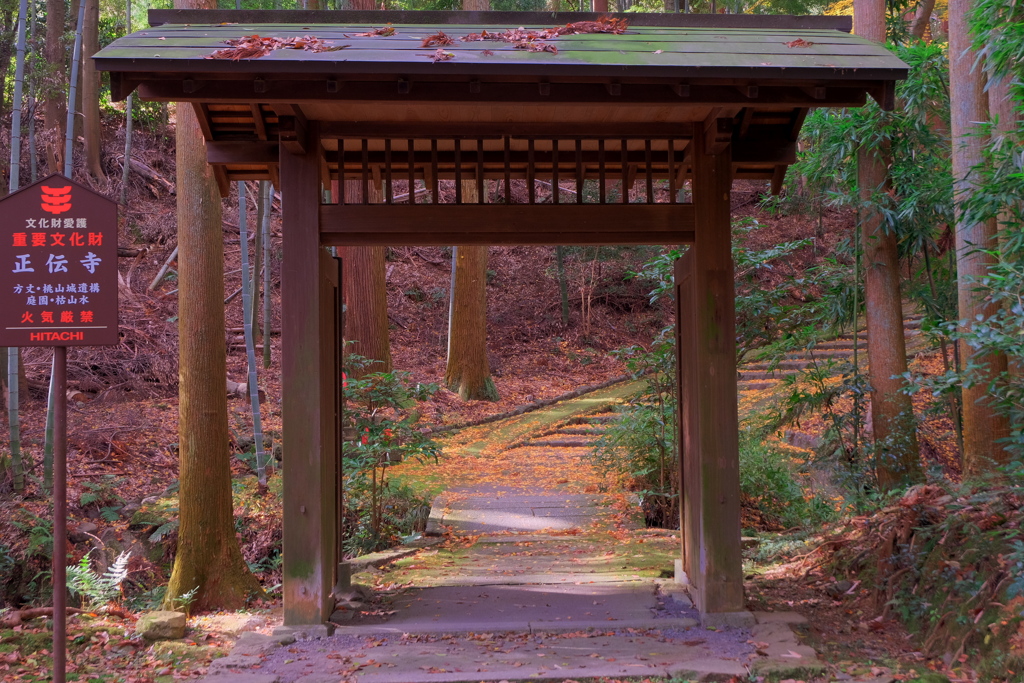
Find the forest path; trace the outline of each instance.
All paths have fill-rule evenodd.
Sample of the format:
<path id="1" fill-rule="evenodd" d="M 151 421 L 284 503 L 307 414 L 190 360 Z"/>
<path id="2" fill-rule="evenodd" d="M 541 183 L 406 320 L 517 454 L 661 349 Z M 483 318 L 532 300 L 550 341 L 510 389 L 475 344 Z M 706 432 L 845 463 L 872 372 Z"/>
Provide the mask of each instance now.
<path id="1" fill-rule="evenodd" d="M 339 615 L 340 626 L 329 641 L 356 648 L 368 638 L 379 644 L 365 654 L 381 665 L 353 670 L 353 681 L 445 681 L 596 680 L 600 677 L 663 680 L 726 678 L 745 675 L 757 655 L 748 629 L 703 630 L 686 592 L 669 578 L 679 549 L 678 532 L 642 528 L 637 506 L 620 482 L 598 470 L 590 456 L 598 439 L 619 416 L 613 409 L 643 387 L 631 381 L 525 415 L 462 432 L 448 441 L 441 464 L 413 467 L 432 486 L 443 484 L 444 491 L 435 498 L 427 534 L 443 535 L 444 542 L 389 565 L 384 571 L 358 573 L 354 579 L 372 585 L 385 600 L 374 615 Z M 787 626 L 760 627 L 781 653 L 799 647 Z M 308 670 L 308 662 L 289 654 L 294 670 Z M 409 485 L 416 475 L 407 471 L 399 476 Z"/>
<path id="2" fill-rule="evenodd" d="M 678 532 L 645 528 L 635 519 L 637 507 L 619 482 L 600 474 L 589 456 L 597 440 L 618 415 L 611 409 L 641 388 L 633 381 L 528 414 L 464 431 L 448 439 L 444 456 L 438 464 L 404 463 L 395 470 L 402 483 L 436 491 L 430 532 L 443 534 L 443 541 L 377 570 L 367 566 L 352 579 L 373 589 L 372 605 L 339 604 L 334 635 L 278 645 L 271 637 L 262 641 L 258 673 L 249 666 L 240 675 L 226 665 L 211 665 L 209 683 L 462 683 L 547 680 L 559 682 L 724 680 L 773 671 L 785 678 L 795 671 L 821 671 L 813 649 L 801 644 L 789 624 L 801 620 L 792 613 L 755 613 L 748 628 L 702 628 L 685 590 L 670 579 L 679 547 Z M 239 670 L 254 660 L 231 654 Z"/>

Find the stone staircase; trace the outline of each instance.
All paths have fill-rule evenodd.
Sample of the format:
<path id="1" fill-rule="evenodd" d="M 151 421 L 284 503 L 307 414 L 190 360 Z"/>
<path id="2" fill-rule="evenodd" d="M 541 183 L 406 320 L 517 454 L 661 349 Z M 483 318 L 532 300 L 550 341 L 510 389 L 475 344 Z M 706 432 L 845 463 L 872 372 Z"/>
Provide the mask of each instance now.
<path id="1" fill-rule="evenodd" d="M 819 342 L 813 349 L 813 353 L 803 350 L 786 353 L 783 360 L 773 365 L 766 362 L 752 362 L 741 365 L 738 370 L 738 389 L 741 397 L 746 393 L 766 390 L 780 385 L 785 378 L 797 375 L 815 361 L 819 362 L 853 360 L 855 336 L 851 333 L 839 336 L 833 339 Z M 914 343 L 921 333 L 922 314 L 913 314 L 905 317 L 904 326 L 908 349 L 915 349 L 921 345 Z M 858 352 L 862 364 L 866 366 L 867 356 L 867 332 L 861 328 L 856 335 Z"/>

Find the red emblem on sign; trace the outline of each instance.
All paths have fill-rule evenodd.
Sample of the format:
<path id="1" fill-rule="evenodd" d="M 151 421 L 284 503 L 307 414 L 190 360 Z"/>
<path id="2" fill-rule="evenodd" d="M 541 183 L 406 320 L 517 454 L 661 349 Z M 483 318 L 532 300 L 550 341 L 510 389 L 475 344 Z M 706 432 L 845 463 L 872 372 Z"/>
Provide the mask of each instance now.
<path id="1" fill-rule="evenodd" d="M 56 188 L 52 188 L 44 185 L 40 187 L 41 191 L 41 206 L 42 210 L 53 214 L 59 214 L 67 212 L 72 208 L 71 199 L 71 186 L 67 186 Z"/>

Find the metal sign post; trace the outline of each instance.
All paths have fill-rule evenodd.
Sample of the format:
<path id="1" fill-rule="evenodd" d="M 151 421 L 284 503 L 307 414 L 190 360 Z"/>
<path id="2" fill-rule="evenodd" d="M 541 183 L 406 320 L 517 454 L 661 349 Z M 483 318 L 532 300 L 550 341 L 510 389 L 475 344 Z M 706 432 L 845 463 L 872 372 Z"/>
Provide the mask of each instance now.
<path id="1" fill-rule="evenodd" d="M 66 680 L 66 564 L 67 560 L 66 433 L 66 388 L 67 346 L 113 345 L 118 343 L 117 203 L 61 175 L 51 175 L 0 200 L 0 294 L 6 304 L 0 310 L 0 346 L 53 346 L 54 420 L 53 486 L 54 544 L 52 558 L 53 600 L 53 682 L 62 683 Z"/>

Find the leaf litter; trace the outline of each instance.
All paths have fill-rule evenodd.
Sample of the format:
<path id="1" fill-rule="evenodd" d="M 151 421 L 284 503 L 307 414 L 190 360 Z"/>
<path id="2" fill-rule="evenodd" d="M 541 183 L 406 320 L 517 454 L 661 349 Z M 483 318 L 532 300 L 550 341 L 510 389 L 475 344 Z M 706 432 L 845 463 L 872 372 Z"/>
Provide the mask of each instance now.
<path id="1" fill-rule="evenodd" d="M 256 34 L 226 41 L 229 47 L 218 50 L 204 58 L 209 59 L 228 59 L 235 61 L 260 58 L 276 50 L 283 49 L 297 49 L 316 53 L 337 51 L 351 46 L 348 45 L 331 45 L 331 41 L 327 41 L 311 35 L 289 38 L 263 37 Z"/>

